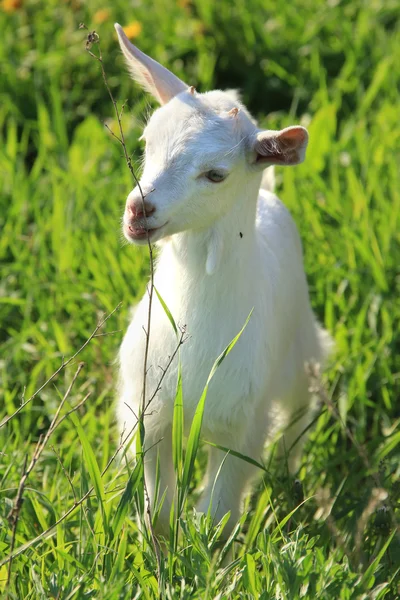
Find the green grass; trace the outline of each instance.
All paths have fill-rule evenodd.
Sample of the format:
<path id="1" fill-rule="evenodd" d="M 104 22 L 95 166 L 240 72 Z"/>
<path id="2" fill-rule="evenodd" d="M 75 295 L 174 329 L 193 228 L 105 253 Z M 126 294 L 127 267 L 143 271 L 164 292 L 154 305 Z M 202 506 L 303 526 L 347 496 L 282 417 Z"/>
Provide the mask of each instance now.
<path id="1" fill-rule="evenodd" d="M 15 549 L 26 548 L 13 560 L 10 585 L 6 590 L 7 565 L 0 566 L 0 595 L 11 598 L 105 599 L 168 598 L 397 599 L 400 595 L 399 483 L 400 467 L 399 399 L 400 361 L 400 122 L 400 33 L 396 0 L 340 2 L 297 0 L 280 5 L 269 0 L 176 2 L 164 0 L 138 4 L 134 10 L 120 0 L 103 7 L 99 2 L 29 1 L 6 11 L 9 2 L 0 4 L 0 261 L 0 421 L 34 393 L 54 371 L 86 341 L 102 315 L 122 305 L 92 341 L 81 355 L 0 431 L 0 563 L 11 553 L 12 527 L 7 517 L 15 499 L 26 456 L 29 463 L 40 434 L 45 434 L 81 359 L 85 364 L 62 411 L 62 416 L 91 392 L 86 404 L 63 420 L 50 439 L 27 482 L 16 533 Z M 112 109 L 96 62 L 84 51 L 85 34 L 77 26 L 82 21 L 99 32 L 111 88 L 120 101 L 130 98 L 123 120 L 129 149 L 139 164 L 140 148 L 137 139 L 150 102 L 126 75 L 111 23 L 125 24 L 135 20 L 143 27 L 136 44 L 202 91 L 213 86 L 242 88 L 245 102 L 269 129 L 299 122 L 308 125 L 310 142 L 306 163 L 294 169 L 277 169 L 279 195 L 292 212 L 301 233 L 313 307 L 335 339 L 337 349 L 325 382 L 334 412 L 321 403 L 296 482 L 283 474 L 273 462 L 249 502 L 230 554 L 220 541 L 223 524 L 213 528 L 206 517 L 194 517 L 186 504 L 169 552 L 161 557 L 161 574 L 148 531 L 139 536 L 136 513 L 143 515 L 142 465 L 118 456 L 102 475 L 119 444 L 114 415 L 116 353 L 127 323 L 129 308 L 143 292 L 148 275 L 147 251 L 122 244 L 119 219 L 132 182 L 119 148 L 100 122 L 105 118 L 115 128 Z M 191 479 L 183 482 L 192 489 L 199 480 L 204 457 L 197 455 Z M 60 519 L 86 493 L 88 497 L 44 538 L 29 544 Z M 174 458 L 181 470 L 185 459 L 178 442 Z M 375 488 L 384 488 L 388 498 L 374 502 Z M 105 21 L 100 23 L 99 8 L 110 11 Z"/>

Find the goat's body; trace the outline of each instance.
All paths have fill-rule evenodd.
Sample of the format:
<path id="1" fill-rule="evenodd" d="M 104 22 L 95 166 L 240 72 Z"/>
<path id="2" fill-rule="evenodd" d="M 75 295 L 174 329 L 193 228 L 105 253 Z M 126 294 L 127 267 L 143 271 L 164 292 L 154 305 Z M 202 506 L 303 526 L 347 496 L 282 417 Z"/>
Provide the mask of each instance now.
<path id="1" fill-rule="evenodd" d="M 217 370 L 209 386 L 204 413 L 202 434 L 206 439 L 259 460 L 267 437 L 276 426 L 285 426 L 283 453 L 293 469 L 301 444 L 297 444 L 297 453 L 292 450 L 309 423 L 311 402 L 305 366 L 308 361 L 321 362 L 329 350 L 329 336 L 318 326 L 310 306 L 299 235 L 289 213 L 273 193 L 273 169 L 262 170 L 271 165 L 294 165 L 303 162 L 308 141 L 308 132 L 301 126 L 287 127 L 280 131 L 261 130 L 235 93 L 216 90 L 200 94 L 132 45 L 120 26 L 116 25 L 121 47 L 133 76 L 162 104 L 147 123 L 142 136 L 146 143 L 145 163 L 140 183 L 128 196 L 123 219 L 123 231 L 128 240 L 139 243 L 162 241 L 154 279 L 155 286 L 178 324 L 185 327 L 189 337 L 181 348 L 181 354 L 185 424 L 189 426 L 214 361 L 241 329 L 251 311 L 251 319 L 234 348 Z M 155 501 L 156 457 L 160 458 L 160 496 L 167 490 L 157 526 L 166 533 L 175 484 L 172 456 L 171 428 L 177 379 L 177 358 L 164 373 L 177 344 L 175 333 L 159 300 L 155 295 L 152 310 L 146 382 L 145 414 L 146 482 L 151 500 Z M 119 419 L 122 431 L 129 432 L 135 426 L 142 402 L 144 359 L 149 298 L 146 293 L 135 312 L 121 348 Z M 241 498 L 256 468 L 247 462 L 210 447 L 205 489 L 199 510 L 207 511 L 212 502 L 212 512 L 218 518 L 231 511 L 230 526 L 239 516 Z"/>
<path id="2" fill-rule="evenodd" d="M 181 348 L 185 424 L 189 425 L 214 361 L 241 328 L 253 308 L 253 313 L 245 330 L 233 350 L 217 371 L 209 387 L 203 421 L 203 437 L 229 447 L 259 460 L 268 432 L 277 424 L 287 423 L 299 408 L 308 412 L 297 422 L 303 427 L 308 418 L 309 392 L 304 366 L 307 361 L 321 361 L 327 350 L 327 340 L 315 319 L 310 306 L 302 261 L 301 245 L 295 224 L 286 208 L 271 192 L 261 189 L 257 200 L 257 189 L 249 187 L 249 195 L 239 205 L 207 230 L 185 232 L 171 237 L 162 247 L 155 274 L 155 285 L 178 324 L 186 326 L 189 338 Z M 142 396 L 144 350 L 149 298 L 147 292 L 136 310 L 121 348 L 121 387 L 119 418 L 122 427 L 129 431 L 135 422 Z M 152 312 L 146 395 L 149 399 L 156 388 L 164 367 L 177 346 L 176 336 L 161 304 L 155 296 Z M 170 435 L 177 378 L 177 359 L 165 376 L 160 390 L 153 401 L 146 422 L 146 435 L 150 445 L 163 438 L 162 459 L 170 457 Z M 219 514 L 229 509 L 237 516 L 240 496 L 251 474 L 249 466 L 238 459 L 229 459 L 235 463 L 232 467 L 236 479 L 239 472 L 239 485 L 232 483 L 234 490 L 229 491 L 222 470 Z M 214 243 L 222 267 L 213 275 L 208 275 L 204 267 Z M 214 464 L 211 456 L 209 478 L 211 483 L 223 454 L 215 450 Z M 171 470 L 167 465 L 161 472 L 165 477 L 165 484 L 172 487 Z M 287 450 L 301 430 L 298 426 L 288 439 Z M 210 499 L 211 491 L 205 494 L 204 510 Z M 149 458 L 148 466 L 151 472 L 155 461 Z M 230 482 L 229 465 L 225 469 Z"/>

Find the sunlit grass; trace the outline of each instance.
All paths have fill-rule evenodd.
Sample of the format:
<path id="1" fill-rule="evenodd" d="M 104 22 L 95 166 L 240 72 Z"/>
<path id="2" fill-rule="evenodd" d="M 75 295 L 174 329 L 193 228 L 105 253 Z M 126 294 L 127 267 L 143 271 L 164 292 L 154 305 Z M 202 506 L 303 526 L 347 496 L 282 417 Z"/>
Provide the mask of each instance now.
<path id="1" fill-rule="evenodd" d="M 92 393 L 85 405 L 61 423 L 29 478 L 18 523 L 15 548 L 24 546 L 50 527 L 94 486 L 87 500 L 45 538 L 13 560 L 9 598 L 154 598 L 161 591 L 168 598 L 319 598 L 323 599 L 398 598 L 400 551 L 396 522 L 399 518 L 399 463 L 400 283 L 399 66 L 400 44 L 395 2 L 354 3 L 296 2 L 280 6 L 267 2 L 155 2 L 151 9 L 143 4 L 132 10 L 123 3 L 14 3 L 11 11 L 0 7 L 0 61 L 2 65 L 0 93 L 0 251 L 1 267 L 0 290 L 0 419 L 16 410 L 23 396 L 27 399 L 91 334 L 100 316 L 123 303 L 104 328 L 80 356 L 85 363 L 64 412 Z M 119 148 L 100 121 L 113 116 L 97 65 L 84 52 L 84 34 L 76 28 L 81 20 L 99 31 L 111 84 L 121 100 L 131 99 L 123 120 L 129 146 L 139 165 L 140 149 L 136 141 L 149 104 L 140 91 L 132 89 L 118 54 L 111 22 L 142 24 L 135 42 L 201 90 L 211 85 L 243 87 L 245 100 L 268 128 L 303 122 L 311 132 L 307 160 L 301 167 L 277 170 L 279 194 L 294 216 L 303 240 L 306 267 L 314 310 L 335 338 L 336 352 L 327 376 L 327 388 L 338 414 L 322 403 L 295 482 L 273 463 L 247 506 L 232 554 L 220 555 L 222 523 L 213 528 L 206 517 L 182 515 L 177 547 L 161 558 L 162 578 L 157 582 L 157 561 L 148 533 L 139 536 L 136 510 L 144 501 L 139 467 L 118 457 L 101 477 L 120 442 L 114 419 L 115 359 L 131 306 L 144 290 L 148 275 L 147 251 L 125 246 L 120 235 L 121 209 L 132 182 Z M 77 365 L 69 367 L 0 432 L 0 562 L 10 553 L 11 527 L 8 518 L 27 456 L 31 458 L 38 436 L 46 431 Z M 384 488 L 389 497 L 376 505 L 364 524 L 362 520 L 376 487 Z M 205 456 L 197 456 L 192 477 L 197 483 Z M 0 595 L 5 592 L 7 565 L 0 567 Z M 94 17 L 101 8 L 110 15 L 97 24 Z M 177 450 L 178 464 L 185 459 Z"/>

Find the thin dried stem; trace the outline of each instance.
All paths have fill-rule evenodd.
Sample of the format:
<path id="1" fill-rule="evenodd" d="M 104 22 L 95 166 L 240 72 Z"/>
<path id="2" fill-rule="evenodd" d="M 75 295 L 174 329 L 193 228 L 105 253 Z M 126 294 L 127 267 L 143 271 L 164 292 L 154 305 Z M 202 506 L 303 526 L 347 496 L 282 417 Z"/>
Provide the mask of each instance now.
<path id="1" fill-rule="evenodd" d="M 183 328 L 177 345 L 168 362 L 165 368 L 160 367 L 162 371 L 161 377 L 153 393 L 144 408 L 144 414 L 147 414 L 147 410 L 150 405 L 161 388 L 162 383 L 179 350 L 181 346 L 186 340 L 186 332 L 184 328 Z"/>
<path id="2" fill-rule="evenodd" d="M 93 492 L 94 488 L 92 486 L 78 501 L 73 504 L 69 510 L 65 513 L 54 523 L 46 530 L 22 546 L 17 549 L 14 553 L 11 553 L 0 562 L 0 567 L 8 563 L 21 554 L 33 546 L 40 541 L 46 539 L 53 531 L 56 527 L 68 518 L 74 511 L 77 508 L 87 500 Z"/>
<path id="3" fill-rule="evenodd" d="M 87 492 L 78 500 L 74 501 L 73 505 L 55 522 L 35 538 L 18 548 L 15 552 L 11 551 L 9 555 L 0 561 L 0 567 L 8 563 L 21 554 L 39 542 L 45 539 L 64 521 L 80 506 L 91 496 L 94 491 L 94 486 L 91 486 Z M 140 420 L 138 420 L 126 436 L 122 438 L 118 447 L 101 473 L 101 477 L 104 476 L 115 459 L 122 449 L 124 449 L 126 442 L 130 439 Z M 84 403 L 82 402 L 72 409 L 68 414 L 76 410 Z M 53 431 L 63 421 L 62 417 L 57 423 Z M 145 455 L 148 450 L 143 453 Z M 157 568 L 161 568 L 160 564 Z M 158 558 L 160 559 L 160 557 L 157 553 Z M 152 514 L 148 512 L 147 514 Z"/>
<path id="4" fill-rule="evenodd" d="M 52 444 L 51 448 L 55 454 L 58 461 L 69 484 L 73 494 L 75 504 L 77 501 L 76 493 L 72 482 L 70 477 L 62 462 L 61 458 L 56 448 Z"/>
<path id="5" fill-rule="evenodd" d="M 20 511 L 22 507 L 22 493 L 20 493 L 20 486 L 19 488 L 13 506 L 7 518 L 12 522 L 12 529 L 10 549 L 10 555 L 12 555 L 14 550 L 15 544 L 17 527 L 19 518 Z M 12 567 L 12 558 L 8 565 L 6 587 L 8 591 L 11 579 Z M 23 479 L 26 472 L 27 456 L 25 456 L 24 463 L 21 480 Z"/>
<path id="6" fill-rule="evenodd" d="M 97 334 L 97 333 L 114 313 L 119 309 L 122 303 L 119 303 L 111 312 L 98 322 L 97 326 L 81 347 L 66 361 L 63 360 L 60 366 L 46 381 L 31 397 L 20 405 L 19 408 L 14 411 L 14 413 L 4 419 L 0 424 L 0 429 L 4 426 L 13 418 L 22 411 L 24 407 L 40 394 L 47 385 L 56 378 L 58 374 L 70 364 L 86 347 Z"/>
<path id="7" fill-rule="evenodd" d="M 91 396 L 91 392 L 88 392 L 84 398 L 79 403 L 64 414 L 58 421 L 56 425 L 57 428 L 71 413 L 75 412 L 85 404 L 88 399 Z"/>
<path id="8" fill-rule="evenodd" d="M 27 458 L 26 456 L 22 476 L 20 480 L 16 496 L 12 508 L 9 513 L 8 518 L 12 525 L 12 533 L 10 546 L 11 550 L 10 555 L 12 556 L 15 545 L 16 536 L 19 517 L 23 501 L 23 495 L 27 480 L 30 474 L 34 468 L 42 453 L 51 435 L 59 425 L 58 416 L 70 394 L 79 374 L 85 363 L 80 363 L 71 382 L 60 403 L 45 436 L 40 436 L 36 446 L 31 461 L 26 469 Z M 12 557 L 8 564 L 7 583 L 8 588 L 11 579 L 12 565 Z"/>
<path id="9" fill-rule="evenodd" d="M 147 241 L 149 254 L 150 270 L 150 280 L 147 291 L 149 296 L 149 300 L 147 318 L 147 328 L 145 332 L 146 339 L 143 366 L 143 376 L 142 395 L 140 419 L 144 427 L 144 419 L 146 408 L 153 398 L 147 404 L 146 400 L 147 370 L 151 324 L 151 319 L 154 290 L 154 265 L 153 248 L 151 244 L 147 223 L 147 219 L 144 195 L 139 181 L 135 173 L 130 155 L 127 150 L 122 124 L 122 116 L 126 101 L 123 104 L 119 112 L 118 105 L 111 91 L 106 74 L 98 35 L 94 31 L 88 33 L 86 44 L 86 49 L 92 58 L 99 62 L 103 80 L 113 106 L 119 130 L 119 137 L 106 125 L 107 129 L 111 132 L 113 136 L 122 146 L 126 163 L 135 182 L 139 190 L 142 201 L 142 208 L 145 220 L 145 225 L 147 232 Z M 149 525 L 155 553 L 157 557 L 158 572 L 161 573 L 161 566 L 159 552 L 158 543 L 152 530 L 151 511 L 148 495 L 146 493 L 147 511 L 149 519 Z M 98 49 L 98 55 L 91 51 L 93 44 L 96 44 Z M 79 27 L 87 29 L 87 27 L 82 23 Z M 145 490 L 146 485 L 144 481 Z"/>

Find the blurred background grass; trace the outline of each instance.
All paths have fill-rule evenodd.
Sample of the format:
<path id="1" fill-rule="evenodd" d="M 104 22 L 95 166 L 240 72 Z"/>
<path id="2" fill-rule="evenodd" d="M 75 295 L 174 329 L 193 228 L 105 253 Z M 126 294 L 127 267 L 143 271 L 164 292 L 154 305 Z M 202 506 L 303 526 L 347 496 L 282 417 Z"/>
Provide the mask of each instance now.
<path id="1" fill-rule="evenodd" d="M 245 103 L 267 128 L 281 127 L 298 122 L 309 128 L 310 144 L 305 164 L 293 169 L 277 169 L 279 195 L 291 210 L 301 232 L 313 305 L 320 319 L 336 338 L 337 352 L 329 373 L 330 387 L 341 416 L 341 423 L 324 411 L 307 446 L 300 478 L 311 496 L 321 485 L 341 493 L 335 504 L 335 519 L 350 537 L 374 485 L 356 448 L 349 443 L 346 426 L 365 448 L 374 469 L 379 469 L 395 508 L 399 502 L 399 410 L 400 346 L 399 336 L 400 194 L 400 58 L 399 5 L 397 0 L 348 1 L 298 0 L 279 4 L 269 0 L 160 0 L 131 2 L 3 0 L 0 4 L 0 255 L 0 409 L 10 415 L 20 401 L 24 386 L 26 398 L 90 335 L 100 314 L 123 302 L 123 307 L 110 323 L 109 330 L 124 330 L 130 305 L 143 292 L 148 272 L 146 251 L 123 245 L 119 227 L 125 198 L 133 185 L 119 148 L 104 128 L 103 120 L 115 128 L 112 109 L 97 63 L 85 51 L 86 33 L 77 27 L 82 22 L 98 32 L 110 86 L 119 102 L 129 99 L 122 119 L 128 146 L 139 166 L 141 148 L 137 140 L 152 101 L 128 79 L 112 25 L 120 21 L 135 44 L 201 91 L 214 87 L 241 89 Z M 114 361 L 122 332 L 96 339 L 85 353 L 86 377 L 78 392 L 93 391 L 91 402 L 81 419 L 104 467 L 115 443 L 112 407 L 115 386 Z M 0 457 L 4 486 L 12 488 L 19 476 L 25 452 L 48 423 L 49 415 L 58 403 L 58 394 L 49 386 L 0 437 L 10 460 Z M 58 437 L 65 464 L 72 469 L 79 463 L 75 429 L 66 423 Z M 376 532 L 372 522 L 365 532 L 365 550 L 373 555 Z M 395 538 L 395 549 L 380 578 L 392 577 L 399 549 Z M 62 478 L 57 462 L 49 458 L 46 469 Z M 50 494 L 56 503 L 68 491 L 61 489 Z M 70 370 L 59 378 L 59 387 L 72 376 Z M 290 498 L 279 502 L 283 513 L 291 504 Z M 312 504 L 303 518 L 312 520 Z"/>

